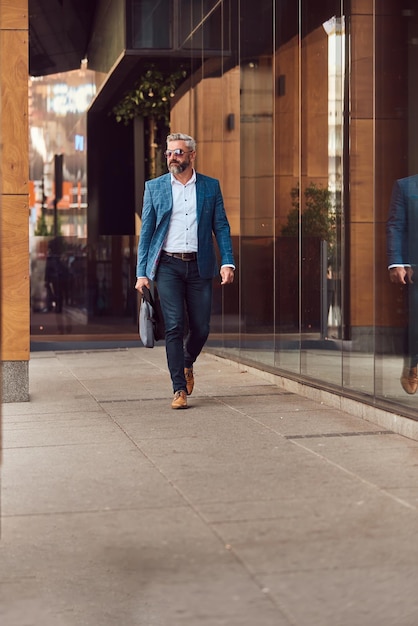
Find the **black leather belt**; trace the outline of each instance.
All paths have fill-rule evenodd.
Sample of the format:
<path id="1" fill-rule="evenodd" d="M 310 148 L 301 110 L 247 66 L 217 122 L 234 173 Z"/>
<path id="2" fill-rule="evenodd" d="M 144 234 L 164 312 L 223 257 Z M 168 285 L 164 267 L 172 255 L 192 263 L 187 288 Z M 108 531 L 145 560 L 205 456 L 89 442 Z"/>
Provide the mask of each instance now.
<path id="1" fill-rule="evenodd" d="M 184 261 L 193 261 L 197 259 L 197 253 L 195 252 L 191 252 L 187 253 L 183 252 L 178 253 L 176 252 L 170 252 L 164 251 L 163 253 L 166 255 L 183 260 Z"/>

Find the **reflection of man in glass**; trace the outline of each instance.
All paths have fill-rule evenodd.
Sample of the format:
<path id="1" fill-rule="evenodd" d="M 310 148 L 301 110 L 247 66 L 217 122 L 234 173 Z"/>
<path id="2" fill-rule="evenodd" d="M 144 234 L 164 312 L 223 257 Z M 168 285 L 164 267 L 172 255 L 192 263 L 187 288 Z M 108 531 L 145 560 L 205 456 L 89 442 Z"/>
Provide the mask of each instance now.
<path id="1" fill-rule="evenodd" d="M 64 302 L 67 292 L 67 280 L 68 276 L 67 269 L 62 257 L 64 250 L 64 245 L 61 237 L 57 237 L 49 242 L 45 273 L 45 284 L 48 294 L 48 311 L 55 310 L 56 313 L 62 313 Z"/>
<path id="2" fill-rule="evenodd" d="M 418 358 L 418 300 L 418 274 L 416 270 L 418 259 L 418 174 L 395 181 L 393 188 L 387 225 L 387 245 L 388 267 L 391 282 L 405 285 L 407 292 L 408 322 L 404 348 L 405 361 L 401 377 L 401 385 L 408 394 L 414 394 L 418 387 L 418 376 L 417 372 Z"/>

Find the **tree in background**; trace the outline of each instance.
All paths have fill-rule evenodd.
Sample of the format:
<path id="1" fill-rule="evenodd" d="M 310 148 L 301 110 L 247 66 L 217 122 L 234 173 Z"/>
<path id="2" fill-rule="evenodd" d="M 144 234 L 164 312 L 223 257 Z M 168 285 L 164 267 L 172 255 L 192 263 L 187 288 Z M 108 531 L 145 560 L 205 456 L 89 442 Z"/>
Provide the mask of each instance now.
<path id="1" fill-rule="evenodd" d="M 321 187 L 312 182 L 305 188 L 304 195 L 304 206 L 300 209 L 300 199 L 299 186 L 293 187 L 291 191 L 292 207 L 287 217 L 287 223 L 282 226 L 281 232 L 283 236 L 298 236 L 300 231 L 301 237 L 317 237 L 328 243 L 328 263 L 334 266 L 335 262 L 334 256 L 336 252 L 337 228 L 337 212 L 332 203 L 332 195 L 328 188 Z"/>
<path id="2" fill-rule="evenodd" d="M 121 122 L 127 125 L 136 117 L 140 116 L 144 118 L 145 124 L 145 143 L 148 153 L 147 157 L 148 167 L 147 178 L 155 178 L 159 173 L 160 168 L 158 161 L 159 154 L 162 162 L 163 151 L 161 147 L 162 142 L 169 130 L 170 122 L 170 105 L 176 89 L 186 76 L 186 71 L 182 68 L 169 74 L 163 72 L 152 65 L 139 79 L 131 90 L 125 93 L 119 102 L 113 107 L 112 112 L 117 122 Z"/>
<path id="3" fill-rule="evenodd" d="M 48 228 L 48 224 L 45 215 L 42 213 L 37 220 L 36 227 L 35 226 L 34 236 L 46 236 L 50 237 L 54 236 L 54 226 L 52 223 Z M 61 224 L 61 220 L 58 215 L 58 219 L 57 236 L 62 234 Z"/>
<path id="4" fill-rule="evenodd" d="M 326 188 L 321 187 L 312 182 L 305 188 L 304 195 L 304 206 L 300 212 L 300 199 L 299 186 L 295 187 L 291 189 L 292 207 L 287 217 L 287 223 L 283 226 L 281 231 L 283 236 L 298 236 L 300 227 L 302 236 L 308 236 L 317 237 L 330 243 L 335 242 L 336 216 L 332 206 L 331 197 L 331 192 Z"/>
<path id="5" fill-rule="evenodd" d="M 48 227 L 45 216 L 43 214 L 38 218 L 34 234 L 36 236 L 49 236 L 52 234 L 51 229 L 48 229 Z"/>

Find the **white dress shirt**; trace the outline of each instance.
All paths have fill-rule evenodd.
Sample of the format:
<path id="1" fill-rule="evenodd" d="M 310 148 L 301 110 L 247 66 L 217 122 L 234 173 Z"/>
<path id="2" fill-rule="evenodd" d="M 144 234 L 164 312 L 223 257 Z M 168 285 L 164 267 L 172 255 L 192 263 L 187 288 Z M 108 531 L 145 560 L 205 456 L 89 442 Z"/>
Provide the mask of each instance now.
<path id="1" fill-rule="evenodd" d="M 184 185 L 171 174 L 171 179 L 173 202 L 173 208 L 167 235 L 162 249 L 167 252 L 197 252 L 198 246 L 197 212 L 196 191 L 196 173 L 194 169 L 192 176 L 188 182 Z"/>

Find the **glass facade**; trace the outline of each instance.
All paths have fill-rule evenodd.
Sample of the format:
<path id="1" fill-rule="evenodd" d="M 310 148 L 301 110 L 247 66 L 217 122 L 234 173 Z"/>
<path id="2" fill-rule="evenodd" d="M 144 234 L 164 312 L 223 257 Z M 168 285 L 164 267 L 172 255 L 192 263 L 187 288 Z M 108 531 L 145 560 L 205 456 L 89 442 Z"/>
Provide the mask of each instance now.
<path id="1" fill-rule="evenodd" d="M 171 34 L 171 28 L 172 18 L 171 7 L 172 3 L 168 0 L 132 0 L 132 17 L 131 21 L 132 33 L 132 48 L 147 49 L 167 49 L 172 47 L 173 41 Z"/>
<path id="2" fill-rule="evenodd" d="M 82 71 L 60 74 L 45 78 L 34 78 L 29 81 L 30 165 L 29 203 L 30 215 L 31 331 L 32 335 L 68 332 L 76 318 L 86 324 L 87 280 L 87 208 L 86 143 L 85 113 L 94 96 L 95 89 L 90 72 Z"/>
<path id="3" fill-rule="evenodd" d="M 78 71 L 31 79 L 29 84 L 30 102 L 30 198 L 30 269 L 31 285 L 30 296 L 32 345 L 35 349 L 42 341 L 73 340 L 91 337 L 128 334 L 131 339 L 136 323 L 136 296 L 131 287 L 134 282 L 134 272 L 136 241 L 134 234 L 114 236 L 108 235 L 92 236 L 89 226 L 87 183 L 87 112 L 96 92 L 94 73 L 85 69 Z M 103 180 L 104 186 L 112 187 L 112 180 Z"/>
<path id="4" fill-rule="evenodd" d="M 215 286 L 210 349 L 276 373 L 417 418 L 416 396 L 402 387 L 400 379 L 415 324 L 412 288 L 389 281 L 386 228 L 394 182 L 417 174 L 416 142 L 418 125 L 415 103 L 418 29 L 418 0 L 372 2 L 368 0 L 250 0 L 149 2 L 130 1 L 127 24 L 135 48 L 177 49 L 190 60 L 187 87 L 172 99 L 171 130 L 191 133 L 198 141 L 197 170 L 220 179 L 233 236 L 238 269 L 236 284 L 225 289 Z M 112 286 L 106 298 L 124 302 L 118 313 L 111 307 L 102 311 L 102 322 L 136 334 L 136 323 L 130 290 L 135 243 L 133 233 L 107 239 L 106 253 L 96 252 L 110 266 L 103 270 L 103 284 Z M 86 304 L 86 334 L 97 325 L 97 310 Z M 93 291 L 85 268 L 86 300 L 97 301 L 97 266 Z M 408 201 L 408 212 L 414 205 L 416 192 Z M 416 247 L 409 231 L 409 248 Z"/>

